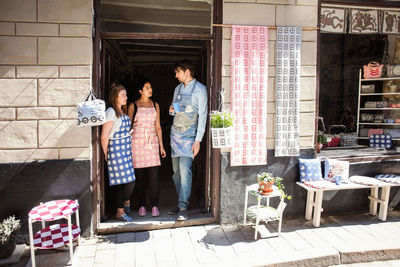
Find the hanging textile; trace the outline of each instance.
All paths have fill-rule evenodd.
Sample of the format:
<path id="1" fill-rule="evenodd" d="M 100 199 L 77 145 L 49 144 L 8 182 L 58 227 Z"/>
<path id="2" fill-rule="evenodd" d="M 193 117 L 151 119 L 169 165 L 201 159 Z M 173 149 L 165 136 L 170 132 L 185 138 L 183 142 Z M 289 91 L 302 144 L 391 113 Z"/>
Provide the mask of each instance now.
<path id="1" fill-rule="evenodd" d="M 382 34 L 400 34 L 400 12 L 390 11 L 382 11 L 383 22 L 382 23 Z"/>
<path id="2" fill-rule="evenodd" d="M 346 23 L 347 25 L 346 17 L 347 19 L 346 13 L 346 9 L 342 8 L 335 8 L 321 7 L 320 22 L 321 28 L 320 26 L 321 32 L 334 33 L 346 33 Z"/>
<path id="3" fill-rule="evenodd" d="M 267 101 L 268 71 L 268 27 L 258 26 L 238 26 L 232 25 L 231 48 L 231 110 L 234 117 L 234 142 L 230 157 L 231 161 L 231 166 L 252 165 L 265 165 L 267 161 L 266 135 Z"/>
<path id="4" fill-rule="evenodd" d="M 301 43 L 302 27 L 278 26 L 277 29 L 276 56 L 276 79 L 275 83 L 276 93 L 275 131 L 275 157 L 286 156 L 299 156 L 299 105 L 301 50 Z"/>
<path id="5" fill-rule="evenodd" d="M 350 24 L 349 33 L 355 34 L 364 33 L 362 34 L 369 33 L 378 33 L 378 22 L 379 24 L 378 15 L 378 11 L 376 10 L 351 9 L 350 14 Z"/>

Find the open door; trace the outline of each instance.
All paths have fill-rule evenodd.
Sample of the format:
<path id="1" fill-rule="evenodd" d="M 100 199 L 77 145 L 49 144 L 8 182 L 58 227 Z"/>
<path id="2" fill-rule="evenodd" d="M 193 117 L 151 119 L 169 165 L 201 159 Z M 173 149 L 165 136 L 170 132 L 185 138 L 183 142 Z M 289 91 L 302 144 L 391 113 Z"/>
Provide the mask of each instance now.
<path id="1" fill-rule="evenodd" d="M 174 89 L 178 83 L 173 74 L 173 65 L 184 58 L 192 60 L 196 65 L 197 79 L 207 86 L 209 101 L 209 110 L 217 108 L 216 89 L 220 88 L 221 77 L 213 77 L 212 69 L 220 76 L 221 58 L 222 29 L 216 29 L 211 35 L 211 11 L 214 7 L 214 23 L 220 23 L 218 19 L 222 13 L 222 1 L 195 1 L 177 0 L 168 4 L 168 9 L 158 8 L 166 4 L 163 0 L 154 0 L 159 5 L 147 5 L 145 1 L 142 5 L 133 0 L 125 6 L 117 5 L 109 1 L 95 0 L 96 25 L 95 40 L 98 45 L 94 49 L 94 70 L 94 85 L 102 99 L 107 99 L 109 85 L 114 81 L 123 81 L 126 77 L 121 70 L 126 70 L 126 64 L 133 63 L 133 74 L 127 76 L 162 74 L 164 78 L 156 77 L 154 88 L 163 89 L 158 91 L 159 97 L 165 103 L 160 103 L 160 107 L 165 115 L 171 102 Z M 220 152 L 212 149 L 209 139 L 209 131 L 208 126 L 201 145 L 201 153 L 193 163 L 193 182 L 191 202 L 196 213 L 189 216 L 189 220 L 177 223 L 174 218 L 160 219 L 156 221 L 151 217 L 141 223 L 135 219 L 139 218 L 133 214 L 135 220 L 134 224 L 108 220 L 112 217 L 108 205 L 109 195 L 107 172 L 104 168 L 104 156 L 101 150 L 100 141 L 100 128 L 93 137 L 93 147 L 97 147 L 97 154 L 93 153 L 93 171 L 95 211 L 95 216 L 94 228 L 96 233 L 112 233 L 124 231 L 132 231 L 213 223 L 219 218 L 219 178 Z M 160 200 L 168 204 L 177 202 L 172 195 L 177 198 L 172 179 L 172 165 L 164 161 L 161 173 L 169 178 L 164 180 L 165 190 L 174 190 L 160 196 Z M 163 140 L 169 140 L 169 129 L 172 119 L 167 114 L 162 120 Z M 164 22 L 162 16 L 145 16 L 147 12 L 159 14 L 164 12 L 175 13 L 184 12 L 184 16 L 170 16 Z M 185 19 L 181 19 L 187 16 L 194 18 L 189 25 Z M 124 12 L 116 13 L 112 10 L 122 8 Z M 131 91 L 134 87 L 132 83 L 126 86 Z M 146 61 L 152 57 L 157 57 L 156 61 Z M 147 24 L 147 20 L 157 20 L 157 23 L 151 22 Z M 117 18 L 113 19 L 113 14 L 121 14 Z M 100 28 L 100 13 L 103 21 Z M 127 96 L 133 99 L 134 92 Z M 127 8 L 133 12 L 125 12 Z M 213 53 L 220 53 L 214 57 Z M 185 5 L 185 11 L 181 9 Z M 142 23 L 146 25 L 138 27 Z M 168 142 L 164 141 L 165 147 Z"/>
<path id="2" fill-rule="evenodd" d="M 168 215 L 167 211 L 175 207 L 177 203 L 177 195 L 172 179 L 172 164 L 170 156 L 169 136 L 173 118 L 167 113 L 172 100 L 174 89 L 180 83 L 175 79 L 174 66 L 180 59 L 189 58 L 196 66 L 196 79 L 205 85 L 210 91 L 211 40 L 190 39 L 186 40 L 176 39 L 159 39 L 129 38 L 120 39 L 108 37 L 102 39 L 101 67 L 102 73 L 101 82 L 104 98 L 108 97 L 111 83 L 116 82 L 124 85 L 128 93 L 128 103 L 138 98 L 138 88 L 135 88 L 136 81 L 143 77 L 147 77 L 152 81 L 153 95 L 160 107 L 160 119 L 163 132 L 163 143 L 168 155 L 166 159 L 161 159 L 160 182 L 160 202 L 159 207 L 161 215 L 157 218 L 137 216 L 138 205 L 136 187 L 132 195 L 133 212 L 129 214 L 135 221 L 134 225 L 113 220 L 114 212 L 112 191 L 108 184 L 108 175 L 107 170 L 103 168 L 103 176 L 101 180 L 101 222 L 99 230 L 108 232 L 117 225 L 120 229 L 137 230 L 161 228 L 197 224 L 216 221 L 210 213 L 210 194 L 209 155 L 208 128 L 204 136 L 199 154 L 193 161 L 193 176 L 189 221 L 183 223 L 174 221 L 176 216 Z M 104 159 L 100 159 L 104 168 L 105 164 Z M 148 202 L 147 209 L 151 208 Z"/>

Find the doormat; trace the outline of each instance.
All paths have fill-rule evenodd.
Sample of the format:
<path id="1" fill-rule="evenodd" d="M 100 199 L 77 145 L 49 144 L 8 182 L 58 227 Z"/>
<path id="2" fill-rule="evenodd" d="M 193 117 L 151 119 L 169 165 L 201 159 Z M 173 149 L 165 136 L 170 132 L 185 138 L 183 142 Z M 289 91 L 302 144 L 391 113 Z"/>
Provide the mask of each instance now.
<path id="1" fill-rule="evenodd" d="M 290 156 L 299 156 L 299 117 L 300 77 L 301 55 L 301 43 L 302 27 L 278 26 L 277 29 L 276 56 L 276 79 L 275 83 L 276 91 L 275 133 L 275 157 Z"/>
<path id="2" fill-rule="evenodd" d="M 260 26 L 237 26 L 232 26 L 231 47 L 231 110 L 234 117 L 234 133 L 233 146 L 230 154 L 231 166 L 260 165 L 265 165 L 267 162 L 267 148 L 266 143 L 267 127 L 266 123 L 267 115 L 268 62 L 268 54 L 269 50 L 268 43 L 268 27 Z"/>

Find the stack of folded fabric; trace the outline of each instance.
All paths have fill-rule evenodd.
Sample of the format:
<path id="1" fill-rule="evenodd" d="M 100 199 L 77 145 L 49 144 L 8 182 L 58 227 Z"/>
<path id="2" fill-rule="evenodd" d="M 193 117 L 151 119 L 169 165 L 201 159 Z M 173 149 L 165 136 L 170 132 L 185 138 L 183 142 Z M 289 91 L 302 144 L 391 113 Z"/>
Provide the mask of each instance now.
<path id="1" fill-rule="evenodd" d="M 303 182 L 304 184 L 313 188 L 325 189 L 332 188 L 337 188 L 338 186 L 333 182 L 325 180 L 321 180 L 319 181 L 305 181 Z"/>
<path id="2" fill-rule="evenodd" d="M 363 176 L 354 175 L 356 176 L 351 176 L 349 179 L 351 182 L 364 185 L 373 186 L 383 186 L 388 184 L 373 177 Z"/>
<path id="3" fill-rule="evenodd" d="M 400 129 L 389 129 L 388 132 L 389 136 L 390 134 L 392 138 L 399 139 L 400 137 Z"/>

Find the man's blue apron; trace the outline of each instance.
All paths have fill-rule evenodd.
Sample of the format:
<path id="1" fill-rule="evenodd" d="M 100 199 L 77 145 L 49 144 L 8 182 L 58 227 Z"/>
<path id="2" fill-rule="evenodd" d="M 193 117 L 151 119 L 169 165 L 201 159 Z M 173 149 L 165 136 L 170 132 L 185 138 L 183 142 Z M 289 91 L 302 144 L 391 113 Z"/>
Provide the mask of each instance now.
<path id="1" fill-rule="evenodd" d="M 180 85 L 176 101 L 179 103 L 180 112 L 175 112 L 174 120 L 171 129 L 170 142 L 171 140 L 171 157 L 184 157 L 182 156 L 191 157 L 193 156 L 191 149 L 196 137 L 198 120 L 198 112 L 196 108 L 192 105 L 192 94 L 195 88 L 197 81 L 194 81 L 191 89 L 184 93 L 180 92 L 182 91 L 183 84 Z"/>

